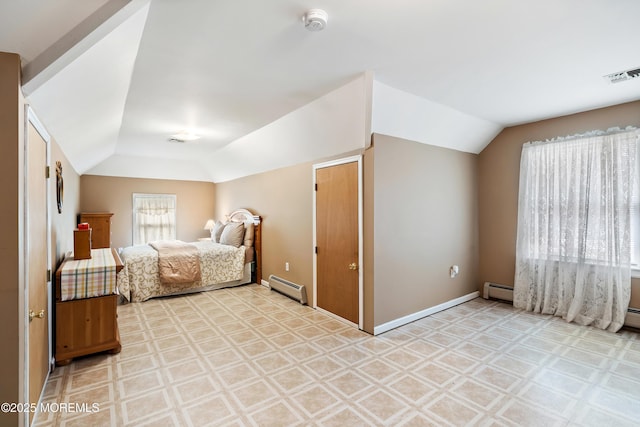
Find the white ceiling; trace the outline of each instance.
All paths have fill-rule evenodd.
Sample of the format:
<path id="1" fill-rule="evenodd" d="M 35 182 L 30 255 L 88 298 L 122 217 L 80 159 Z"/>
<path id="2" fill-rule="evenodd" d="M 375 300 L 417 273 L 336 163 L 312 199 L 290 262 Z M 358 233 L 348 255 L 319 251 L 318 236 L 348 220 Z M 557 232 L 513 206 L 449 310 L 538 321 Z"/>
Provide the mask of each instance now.
<path id="1" fill-rule="evenodd" d="M 372 72 L 379 88 L 390 88 L 424 101 L 430 112 L 438 105 L 439 123 L 456 123 L 459 116 L 482 125 L 481 140 L 461 141 L 463 133 L 457 128 L 450 148 L 477 153 L 492 139 L 494 129 L 640 99 L 640 79 L 610 85 L 603 75 L 640 66 L 639 0 L 428 0 L 266 0 L 92 0 L 32 0 L 0 3 L 0 51 L 18 52 L 22 56 L 25 91 L 34 108 L 78 173 L 158 177 L 156 173 L 145 173 L 144 164 L 161 165 L 171 179 L 219 180 L 237 177 L 230 173 L 221 178 L 201 165 L 204 158 L 215 158 L 220 164 L 229 145 L 353 80 L 367 70 Z M 326 30 L 316 33 L 305 31 L 300 18 L 309 8 L 322 8 L 330 15 Z M 263 159 L 262 170 L 292 163 L 274 142 Z M 168 143 L 169 135 L 188 129 L 202 136 L 195 144 Z M 373 114 L 375 120 L 395 106 L 386 106 Z M 244 168 L 238 176 L 253 172 Z"/>

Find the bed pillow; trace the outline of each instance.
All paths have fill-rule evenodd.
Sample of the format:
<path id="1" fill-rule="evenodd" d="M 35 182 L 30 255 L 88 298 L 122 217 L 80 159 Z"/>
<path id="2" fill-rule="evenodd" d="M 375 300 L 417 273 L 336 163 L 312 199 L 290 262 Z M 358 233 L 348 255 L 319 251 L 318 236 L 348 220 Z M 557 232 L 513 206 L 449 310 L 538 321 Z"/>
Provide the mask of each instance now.
<path id="1" fill-rule="evenodd" d="M 240 222 L 232 222 L 225 225 L 221 235 L 219 243 L 233 246 L 238 247 L 242 245 L 244 237 L 245 230 L 244 223 Z"/>
<path id="2" fill-rule="evenodd" d="M 251 247 L 253 246 L 254 234 L 254 223 L 250 222 L 245 224 L 244 243 L 242 244 L 246 247 Z"/>
<path id="3" fill-rule="evenodd" d="M 212 241 L 216 243 L 220 243 L 220 239 L 226 224 L 216 220 L 214 224 L 214 227 L 211 234 L 212 238 Z"/>

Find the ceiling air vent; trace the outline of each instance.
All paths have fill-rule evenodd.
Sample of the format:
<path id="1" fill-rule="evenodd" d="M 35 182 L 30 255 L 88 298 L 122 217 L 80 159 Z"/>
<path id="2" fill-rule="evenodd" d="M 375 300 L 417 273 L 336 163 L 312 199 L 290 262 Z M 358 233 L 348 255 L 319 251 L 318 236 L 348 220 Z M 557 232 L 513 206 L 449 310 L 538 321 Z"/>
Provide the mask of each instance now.
<path id="1" fill-rule="evenodd" d="M 183 143 L 192 141 L 196 140 L 200 138 L 200 136 L 188 131 L 182 131 L 178 133 L 170 136 L 168 140 L 169 142 L 178 143 Z"/>
<path id="2" fill-rule="evenodd" d="M 606 75 L 603 77 L 611 82 L 609 83 L 616 83 L 628 80 L 635 78 L 640 77 L 640 68 L 633 69 Z"/>

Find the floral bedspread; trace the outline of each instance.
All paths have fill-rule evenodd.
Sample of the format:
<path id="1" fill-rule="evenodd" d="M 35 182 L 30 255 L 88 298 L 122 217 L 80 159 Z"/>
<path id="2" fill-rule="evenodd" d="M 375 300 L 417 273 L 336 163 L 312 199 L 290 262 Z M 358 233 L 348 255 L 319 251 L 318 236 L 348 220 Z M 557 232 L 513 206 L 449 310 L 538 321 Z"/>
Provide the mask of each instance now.
<path id="1" fill-rule="evenodd" d="M 124 248 L 120 254 L 124 267 L 118 274 L 117 280 L 119 293 L 132 302 L 140 302 L 158 296 L 177 294 L 212 285 L 242 279 L 244 268 L 245 246 L 237 247 L 219 244 L 208 241 L 201 241 L 191 243 L 197 247 L 200 260 L 201 280 L 192 283 L 164 284 L 160 283 L 158 264 L 158 251 L 147 245 L 141 245 Z"/>

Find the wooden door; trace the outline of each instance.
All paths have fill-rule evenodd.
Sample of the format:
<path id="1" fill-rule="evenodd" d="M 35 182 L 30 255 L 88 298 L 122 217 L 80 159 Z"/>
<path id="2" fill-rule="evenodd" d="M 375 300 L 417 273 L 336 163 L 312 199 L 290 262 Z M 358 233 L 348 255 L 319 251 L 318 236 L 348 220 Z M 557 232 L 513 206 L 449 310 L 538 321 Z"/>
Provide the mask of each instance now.
<path id="1" fill-rule="evenodd" d="M 354 323 L 359 324 L 359 264 L 358 181 L 358 162 L 350 162 L 316 169 L 316 221 L 317 267 L 317 306 Z"/>
<path id="2" fill-rule="evenodd" d="M 27 165 L 26 169 L 27 201 L 27 219 L 26 223 L 27 243 L 27 295 L 29 312 L 34 315 L 30 316 L 28 331 L 28 355 L 29 359 L 28 376 L 28 398 L 30 403 L 38 403 L 49 369 L 49 351 L 48 302 L 49 302 L 47 277 L 48 263 L 48 227 L 47 178 L 46 174 L 47 156 L 47 143 L 30 121 L 27 136 Z M 34 415 L 30 414 L 30 423 Z"/>

